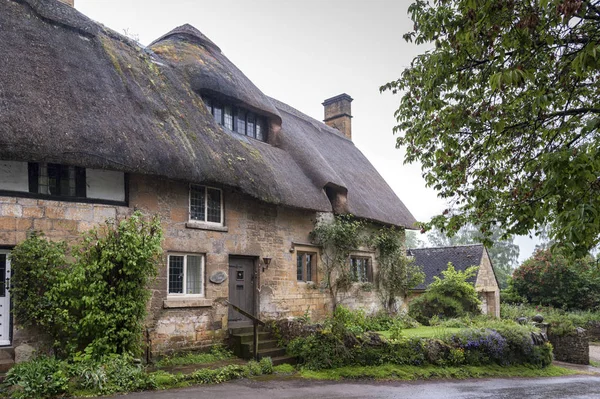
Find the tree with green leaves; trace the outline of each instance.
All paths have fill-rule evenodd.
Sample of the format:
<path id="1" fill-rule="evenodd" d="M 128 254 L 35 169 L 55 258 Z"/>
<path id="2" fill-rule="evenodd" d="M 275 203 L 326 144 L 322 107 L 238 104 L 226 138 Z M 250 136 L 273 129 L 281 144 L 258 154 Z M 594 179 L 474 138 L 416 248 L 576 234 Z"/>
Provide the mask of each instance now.
<path id="1" fill-rule="evenodd" d="M 558 247 L 555 251 L 547 250 L 538 250 L 518 268 L 514 272 L 512 282 L 512 288 L 516 294 L 525 299 L 531 304 L 557 307 L 565 309 L 596 309 L 600 304 L 600 277 L 595 259 L 589 256 L 573 260 L 563 255 Z"/>
<path id="2" fill-rule="evenodd" d="M 520 251 L 519 246 L 515 244 L 512 238 L 506 239 L 502 239 L 502 234 L 499 228 L 492 224 L 489 239 L 494 245 L 490 246 L 486 245 L 497 279 L 501 289 L 505 289 L 508 285 L 508 280 L 512 274 L 514 268 L 517 264 Z M 484 237 L 476 226 L 469 224 L 462 227 L 456 234 L 449 236 L 443 232 L 436 228 L 432 228 L 427 234 L 427 238 L 430 243 L 435 246 L 442 246 L 465 245 L 480 243 L 485 241 Z"/>
<path id="3" fill-rule="evenodd" d="M 364 243 L 364 237 L 362 233 L 364 223 L 350 215 L 336 215 L 330 220 L 322 219 L 317 221 L 314 229 L 310 234 L 312 243 L 321 247 L 321 266 L 324 277 L 324 283 L 328 290 L 330 296 L 333 312 L 338 304 L 338 295 L 348 291 L 354 282 L 354 278 L 350 269 L 349 261 L 351 252 L 359 248 Z"/>
<path id="4" fill-rule="evenodd" d="M 441 272 L 442 278 L 434 275 L 434 280 L 427 288 L 426 292 L 410 302 L 409 315 L 421 323 L 425 324 L 429 324 L 429 320 L 434 316 L 445 318 L 450 318 L 461 317 L 468 314 L 481 314 L 480 308 L 481 302 L 478 297 L 477 291 L 472 283 L 467 280 L 474 278 L 478 269 L 477 265 L 470 267 L 463 271 L 457 271 L 451 263 L 449 263 L 447 269 Z"/>
<path id="5" fill-rule="evenodd" d="M 452 235 L 468 222 L 477 225 L 488 241 L 493 226 L 499 226 L 505 235 L 525 235 L 545 225 L 549 225 L 549 235 L 572 253 L 581 256 L 600 243 L 600 139 L 598 133 L 600 122 L 600 0 L 417 0 L 408 8 L 415 29 L 404 36 L 407 41 L 431 46 L 430 50 L 415 58 L 398 80 L 386 84 L 380 89 L 403 95 L 396 115 L 398 123 L 393 130 L 398 133 L 397 146 L 406 147 L 405 162 L 420 162 L 427 185 L 433 187 L 451 206 L 422 227 L 426 230 L 435 227 Z"/>
<path id="6" fill-rule="evenodd" d="M 402 298 L 402 305 L 408 304 L 408 297 L 411 289 L 424 282 L 425 278 L 422 268 L 414 264 L 414 258 L 406 256 L 406 248 L 404 244 L 405 236 L 404 231 L 391 228 L 383 228 L 376 233 L 372 238 L 373 246 L 377 249 L 378 271 L 376 280 L 379 296 L 384 307 L 388 313 L 394 313 L 398 311 L 397 304 L 397 298 Z"/>

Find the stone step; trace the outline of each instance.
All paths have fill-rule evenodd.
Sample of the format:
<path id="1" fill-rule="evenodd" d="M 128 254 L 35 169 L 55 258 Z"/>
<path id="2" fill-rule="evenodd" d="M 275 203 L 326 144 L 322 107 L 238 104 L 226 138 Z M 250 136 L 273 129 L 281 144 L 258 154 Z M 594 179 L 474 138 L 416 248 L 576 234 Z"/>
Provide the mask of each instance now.
<path id="1" fill-rule="evenodd" d="M 10 359 L 3 359 L 1 360 L 0 361 L 0 373 L 5 373 L 15 364 L 14 360 Z"/>
<path id="2" fill-rule="evenodd" d="M 254 338 L 254 332 L 250 332 L 248 333 L 232 334 L 230 337 L 234 345 L 246 343 L 251 342 L 253 342 Z M 265 341 L 270 339 L 270 334 L 269 332 L 265 332 L 263 331 L 258 333 L 258 338 L 259 342 L 261 341 Z"/>
<path id="3" fill-rule="evenodd" d="M 253 333 L 254 329 L 253 326 L 246 326 L 242 327 L 239 327 L 229 328 L 229 334 L 232 335 L 238 335 L 248 333 Z M 264 327 L 260 326 L 258 326 L 258 330 L 259 332 L 263 332 L 265 331 Z"/>
<path id="4" fill-rule="evenodd" d="M 245 343 L 241 344 L 240 353 L 238 356 L 245 359 L 249 359 L 253 358 L 254 349 L 253 346 L 253 342 L 248 342 L 250 343 Z M 259 341 L 259 354 L 261 350 L 277 348 L 278 346 L 278 340 L 268 340 L 266 341 Z"/>
<path id="5" fill-rule="evenodd" d="M 14 347 L 10 346 L 6 346 L 8 347 L 0 347 L 0 360 L 14 360 L 15 358 L 15 351 Z"/>
<path id="6" fill-rule="evenodd" d="M 259 345 L 258 358 L 261 359 L 265 357 L 271 357 L 272 359 L 277 357 L 281 357 L 286 355 L 286 350 L 285 348 L 281 348 L 261 349 Z"/>
<path id="7" fill-rule="evenodd" d="M 281 356 L 273 358 L 271 358 L 274 366 L 277 366 L 283 364 L 289 364 L 294 365 L 297 363 L 297 359 L 295 357 L 289 356 L 285 355 L 287 356 Z"/>

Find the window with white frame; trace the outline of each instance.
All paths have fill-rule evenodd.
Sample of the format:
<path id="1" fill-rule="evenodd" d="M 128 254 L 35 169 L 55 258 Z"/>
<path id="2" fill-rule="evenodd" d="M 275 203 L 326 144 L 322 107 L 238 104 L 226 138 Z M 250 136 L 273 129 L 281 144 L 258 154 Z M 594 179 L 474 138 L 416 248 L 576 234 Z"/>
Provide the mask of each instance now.
<path id="1" fill-rule="evenodd" d="M 204 291 L 205 279 L 205 259 L 204 255 L 185 254 L 170 254 L 168 257 L 168 295 L 186 295 L 203 297 L 205 295 Z"/>
<path id="2" fill-rule="evenodd" d="M 223 223 L 223 219 L 222 190 L 215 188 L 199 185 L 190 185 L 190 220 L 217 224 L 222 225 Z"/>

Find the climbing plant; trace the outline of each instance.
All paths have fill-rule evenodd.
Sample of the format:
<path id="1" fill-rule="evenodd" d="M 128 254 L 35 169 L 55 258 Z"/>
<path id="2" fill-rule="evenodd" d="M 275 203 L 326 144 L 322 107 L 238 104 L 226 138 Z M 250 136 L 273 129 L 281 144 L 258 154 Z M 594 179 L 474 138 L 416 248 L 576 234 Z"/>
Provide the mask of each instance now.
<path id="1" fill-rule="evenodd" d="M 349 259 L 351 251 L 357 249 L 365 240 L 362 231 L 364 223 L 350 215 L 337 215 L 331 220 L 323 220 L 317 221 L 315 228 L 310 234 L 311 240 L 314 244 L 321 246 L 321 265 L 324 278 L 324 283 L 328 290 L 331 300 L 333 311 L 337 306 L 338 293 L 347 292 L 351 287 L 354 280 L 349 267 Z"/>
<path id="2" fill-rule="evenodd" d="M 98 358 L 106 354 L 139 353 L 143 324 L 150 292 L 147 288 L 150 279 L 155 275 L 161 251 L 162 232 L 158 218 L 147 220 L 136 211 L 132 216 L 119 222 L 112 220 L 107 221 L 102 227 L 82 234 L 79 245 L 69 249 L 65 243 L 50 243 L 39 233 L 33 234 L 14 249 L 11 259 L 15 272 L 13 293 L 17 322 L 40 327 L 52 337 L 57 354 L 68 358 L 81 351 Z"/>
<path id="3" fill-rule="evenodd" d="M 404 231 L 393 228 L 383 228 L 373 235 L 371 239 L 373 246 L 377 249 L 378 271 L 376 280 L 378 291 L 383 307 L 390 313 L 395 313 L 397 310 L 397 298 L 401 296 L 403 305 L 407 303 L 408 295 L 411 289 L 424 282 L 425 275 L 420 267 L 414 264 L 414 259 L 407 256 L 404 244 Z"/>

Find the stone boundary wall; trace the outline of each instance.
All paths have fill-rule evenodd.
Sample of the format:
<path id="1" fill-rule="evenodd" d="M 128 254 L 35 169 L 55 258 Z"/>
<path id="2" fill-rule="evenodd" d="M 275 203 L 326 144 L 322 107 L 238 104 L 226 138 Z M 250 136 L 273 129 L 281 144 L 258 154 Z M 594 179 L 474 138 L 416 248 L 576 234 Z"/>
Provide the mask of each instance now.
<path id="1" fill-rule="evenodd" d="M 571 363 L 589 365 L 589 344 L 587 330 L 578 327 L 573 334 L 562 336 L 553 335 L 551 329 L 550 330 L 548 336 L 549 340 L 553 346 L 553 351 L 555 360 Z"/>
<path id="2" fill-rule="evenodd" d="M 598 322 L 589 322 L 586 327 L 586 330 L 588 334 L 588 337 L 589 341 L 600 341 L 600 322 L 596 321 Z"/>

